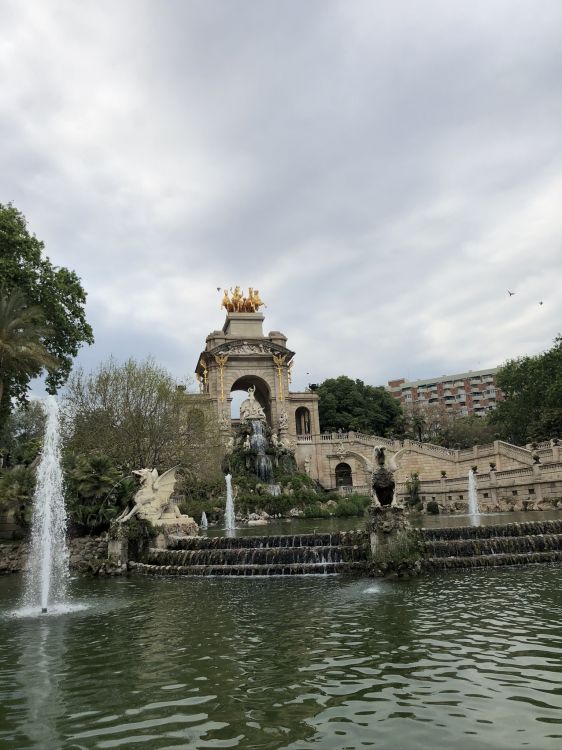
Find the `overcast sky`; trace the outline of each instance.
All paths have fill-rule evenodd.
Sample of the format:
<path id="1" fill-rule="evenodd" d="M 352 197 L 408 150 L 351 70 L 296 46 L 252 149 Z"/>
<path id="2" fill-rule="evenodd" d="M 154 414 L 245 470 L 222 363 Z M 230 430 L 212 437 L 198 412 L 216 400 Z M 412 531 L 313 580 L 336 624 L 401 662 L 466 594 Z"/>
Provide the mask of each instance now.
<path id="1" fill-rule="evenodd" d="M 0 202 L 12 201 L 25 215 L 53 263 L 76 270 L 88 294 L 87 314 L 97 339 L 77 360 L 89 370 L 109 356 L 155 356 L 178 377 L 192 373 L 208 333 L 224 324 L 217 287 L 254 286 L 267 304 L 265 330 L 283 330 L 296 354 L 294 388 L 343 373 L 379 385 L 394 377 L 418 378 L 494 366 L 512 357 L 547 349 L 562 326 L 562 3 L 557 0 L 510 1 L 288 0 L 178 0 L 69 2 L 0 0 Z"/>

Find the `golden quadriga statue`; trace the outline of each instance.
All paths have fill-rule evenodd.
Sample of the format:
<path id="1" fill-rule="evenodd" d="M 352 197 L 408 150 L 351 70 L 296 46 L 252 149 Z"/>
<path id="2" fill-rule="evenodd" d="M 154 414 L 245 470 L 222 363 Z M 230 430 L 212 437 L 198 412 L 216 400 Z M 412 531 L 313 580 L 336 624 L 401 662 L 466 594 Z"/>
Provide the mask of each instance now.
<path id="1" fill-rule="evenodd" d="M 227 312 L 248 313 L 257 313 L 260 307 L 265 306 L 264 302 L 260 298 L 258 289 L 248 288 L 248 296 L 244 296 L 239 286 L 236 286 L 234 289 L 230 288 L 230 296 L 228 290 L 224 290 L 221 308 L 225 308 Z"/>

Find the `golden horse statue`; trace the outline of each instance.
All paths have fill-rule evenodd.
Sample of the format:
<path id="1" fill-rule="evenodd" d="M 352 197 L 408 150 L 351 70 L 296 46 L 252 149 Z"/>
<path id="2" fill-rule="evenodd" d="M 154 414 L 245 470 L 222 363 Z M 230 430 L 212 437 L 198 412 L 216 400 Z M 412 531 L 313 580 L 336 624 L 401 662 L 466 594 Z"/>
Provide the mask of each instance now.
<path id="1" fill-rule="evenodd" d="M 259 290 L 249 287 L 247 296 L 244 296 L 240 287 L 236 286 L 234 290 L 230 289 L 231 297 L 225 288 L 221 304 L 221 309 L 224 308 L 228 312 L 239 312 L 254 313 L 258 311 L 260 307 L 265 306 L 259 295 Z"/>

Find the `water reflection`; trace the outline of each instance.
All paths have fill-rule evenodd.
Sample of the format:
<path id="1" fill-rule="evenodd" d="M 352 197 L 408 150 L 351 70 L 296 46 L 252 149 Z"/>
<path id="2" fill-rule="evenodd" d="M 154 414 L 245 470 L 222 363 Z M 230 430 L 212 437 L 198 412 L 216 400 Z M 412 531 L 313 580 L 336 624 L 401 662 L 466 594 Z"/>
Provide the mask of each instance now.
<path id="1" fill-rule="evenodd" d="M 21 631 L 17 645 L 19 654 L 16 679 L 24 699 L 23 708 L 24 717 L 19 726 L 20 732 L 25 735 L 31 744 L 25 747 L 42 748 L 55 748 L 63 746 L 63 738 L 59 730 L 59 722 L 66 712 L 66 703 L 61 685 L 65 678 L 66 633 L 67 625 L 64 617 L 29 620 Z"/>
<path id="2" fill-rule="evenodd" d="M 212 579 L 174 579 L 82 580 L 75 595 L 89 600 L 89 610 L 42 623 L 0 618 L 0 746 L 23 748 L 189 748 L 232 748 L 264 750 L 330 748 L 447 748 L 508 750 L 525 747 L 558 750 L 562 736 L 562 595 L 559 584 L 562 565 L 454 573 L 399 583 L 338 578 Z M 0 602 L 17 599 L 16 578 L 0 580 Z"/>

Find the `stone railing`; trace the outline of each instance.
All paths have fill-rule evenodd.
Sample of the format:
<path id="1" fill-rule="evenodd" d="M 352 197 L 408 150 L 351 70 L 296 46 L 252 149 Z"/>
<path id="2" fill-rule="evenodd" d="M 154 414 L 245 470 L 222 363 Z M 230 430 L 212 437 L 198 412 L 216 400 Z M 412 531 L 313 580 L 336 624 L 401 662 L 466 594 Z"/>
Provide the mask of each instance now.
<path id="1" fill-rule="evenodd" d="M 298 435 L 297 438 L 297 443 L 309 443 L 313 442 L 313 438 L 312 435 Z"/>
<path id="2" fill-rule="evenodd" d="M 498 453 L 522 462 L 523 463 L 531 464 L 533 460 L 531 452 L 525 448 L 522 448 L 503 441 L 497 441 Z"/>
<path id="3" fill-rule="evenodd" d="M 449 449 L 429 443 L 425 443 L 411 440 L 404 440 L 403 445 L 404 449 L 414 448 L 423 452 L 446 457 L 449 459 L 455 459 L 457 455 L 457 451 L 455 450 Z"/>
<path id="4" fill-rule="evenodd" d="M 370 445 L 377 446 L 383 446 L 394 450 L 399 449 L 400 443 L 392 439 L 385 438 L 374 435 L 368 435 L 357 431 L 354 435 L 354 439 L 358 442 L 366 443 Z"/>
<path id="5" fill-rule="evenodd" d="M 521 468 L 511 469 L 508 470 L 495 472 L 495 474 L 498 479 L 502 478 L 520 476 L 529 476 L 533 474 L 533 470 L 532 467 L 525 467 Z"/>
<path id="6" fill-rule="evenodd" d="M 548 447 L 546 448 L 539 448 L 535 451 L 539 456 L 542 459 L 540 460 L 545 459 L 553 457 L 553 449 L 552 447 Z"/>
<path id="7" fill-rule="evenodd" d="M 368 495 L 372 492 L 370 486 L 366 484 L 361 484 L 363 485 L 343 486 L 338 488 L 339 495 L 345 496 L 353 494 L 364 494 Z"/>
<path id="8" fill-rule="evenodd" d="M 562 462 L 555 462 L 547 464 L 540 464 L 539 467 L 540 472 L 556 472 L 554 471 L 562 472 Z"/>

